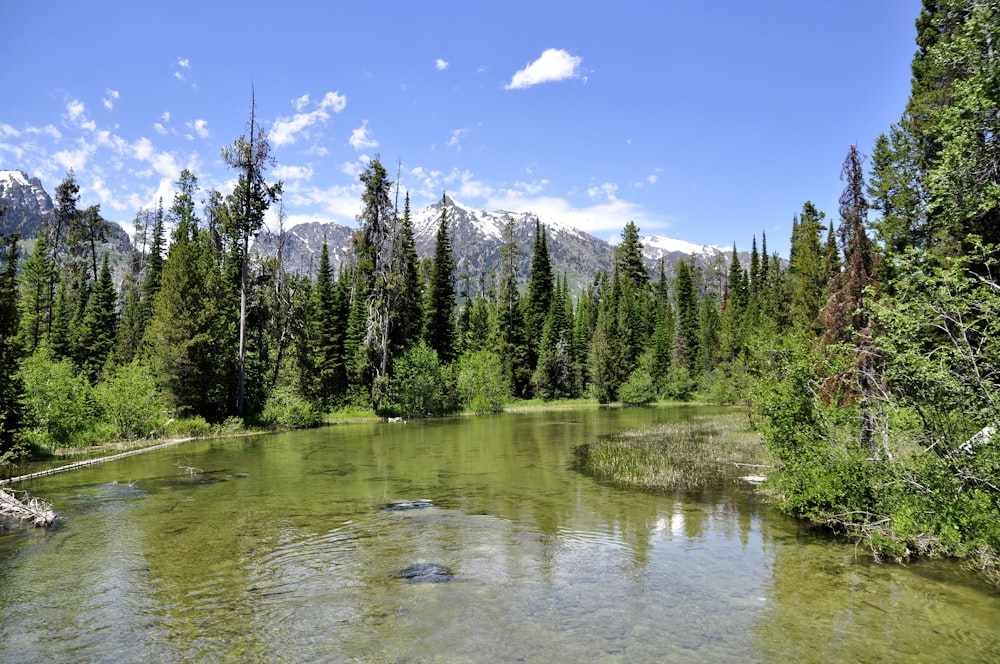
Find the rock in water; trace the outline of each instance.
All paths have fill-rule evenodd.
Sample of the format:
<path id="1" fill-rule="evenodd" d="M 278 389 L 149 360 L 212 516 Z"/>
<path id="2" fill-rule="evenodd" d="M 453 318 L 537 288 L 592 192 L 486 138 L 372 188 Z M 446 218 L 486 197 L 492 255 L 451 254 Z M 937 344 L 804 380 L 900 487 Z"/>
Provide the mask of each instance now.
<path id="1" fill-rule="evenodd" d="M 432 507 L 433 505 L 430 500 L 423 499 L 419 500 L 410 500 L 393 502 L 385 507 L 383 511 L 403 511 L 420 509 Z"/>
<path id="2" fill-rule="evenodd" d="M 397 578 L 401 578 L 413 583 L 436 583 L 450 581 L 454 579 L 454 575 L 449 568 L 435 563 L 419 562 L 410 565 L 397 573 Z"/>

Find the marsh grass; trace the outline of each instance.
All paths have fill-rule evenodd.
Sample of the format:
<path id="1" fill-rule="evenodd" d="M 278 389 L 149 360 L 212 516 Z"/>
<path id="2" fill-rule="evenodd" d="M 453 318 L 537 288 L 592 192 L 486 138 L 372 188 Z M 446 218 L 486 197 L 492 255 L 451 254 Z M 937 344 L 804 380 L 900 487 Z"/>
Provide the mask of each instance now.
<path id="1" fill-rule="evenodd" d="M 728 483 L 742 476 L 762 474 L 767 463 L 766 450 L 758 434 L 748 429 L 744 415 L 737 413 L 700 416 L 693 421 L 661 424 L 637 430 L 613 434 L 576 449 L 579 468 L 599 479 L 623 486 L 647 489 L 672 489 L 691 490 Z"/>

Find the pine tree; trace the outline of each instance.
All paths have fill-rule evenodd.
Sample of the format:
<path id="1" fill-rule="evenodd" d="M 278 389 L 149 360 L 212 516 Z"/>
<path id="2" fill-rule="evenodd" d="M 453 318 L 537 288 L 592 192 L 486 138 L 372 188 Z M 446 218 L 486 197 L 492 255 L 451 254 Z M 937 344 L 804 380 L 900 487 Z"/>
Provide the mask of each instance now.
<path id="1" fill-rule="evenodd" d="M 147 330 L 155 372 L 169 404 L 183 415 L 199 415 L 213 421 L 219 421 L 232 412 L 229 387 L 235 383 L 236 350 L 234 342 L 236 338 L 230 301 L 223 283 L 218 253 L 210 231 L 201 227 L 195 211 L 196 177 L 185 169 L 181 173 L 177 184 L 178 188 L 170 213 L 176 225 L 163 267 L 161 288 L 155 300 L 153 318 Z"/>
<path id="2" fill-rule="evenodd" d="M 416 252 L 413 227 L 410 212 L 409 193 L 405 197 L 403 215 L 399 228 L 393 273 L 397 276 L 399 293 L 391 331 L 391 341 L 394 355 L 398 355 L 420 339 L 423 321 L 422 302 L 422 283 L 419 267 L 419 260 Z"/>
<path id="3" fill-rule="evenodd" d="M 26 424 L 27 415 L 24 399 L 24 388 L 19 371 L 22 349 L 18 341 L 19 324 L 17 303 L 18 299 L 17 274 L 19 235 L 15 233 L 2 239 L 0 246 L 0 464 L 19 453 L 22 432 Z M 0 216 L 4 215 L 4 209 L 0 207 Z"/>
<path id="4" fill-rule="evenodd" d="M 238 172 L 237 185 L 231 197 L 232 202 L 229 208 L 227 234 L 235 240 L 238 253 L 240 281 L 239 332 L 237 363 L 236 415 L 242 417 L 245 409 L 248 299 L 249 243 L 261 230 L 267 209 L 281 197 L 282 183 L 268 184 L 265 179 L 266 172 L 275 162 L 266 130 L 255 123 L 255 101 L 252 97 L 250 119 L 246 136 L 241 136 L 231 145 L 222 149 L 222 156 L 228 165 Z"/>
<path id="5" fill-rule="evenodd" d="M 437 236 L 428 294 L 424 338 L 427 345 L 436 352 L 440 362 L 445 365 L 451 362 L 455 355 L 454 322 L 453 317 L 455 301 L 454 259 L 448 230 L 447 197 L 442 195 L 441 218 Z"/>
<path id="6" fill-rule="evenodd" d="M 55 271 L 47 241 L 48 234 L 45 222 L 30 256 L 25 260 L 19 280 L 20 295 L 18 305 L 20 317 L 20 342 L 26 353 L 31 354 L 46 341 L 51 327 L 54 298 L 51 289 L 55 276 Z"/>
<path id="7" fill-rule="evenodd" d="M 856 146 L 852 145 L 843 165 L 843 177 L 847 183 L 840 199 L 840 238 L 844 251 L 844 268 L 832 281 L 829 299 L 820 314 L 820 320 L 824 326 L 822 340 L 825 345 L 840 343 L 848 344 L 855 349 L 855 366 L 836 379 L 828 389 L 857 394 L 862 403 L 861 442 L 873 453 L 877 453 L 878 442 L 875 437 L 874 406 L 874 392 L 878 378 L 878 353 L 873 343 L 872 303 L 868 294 L 869 289 L 876 286 L 876 267 L 877 255 L 866 228 L 868 206 L 860 157 Z"/>
<path id="8" fill-rule="evenodd" d="M 314 368 L 307 380 L 306 392 L 327 409 L 338 403 L 345 395 L 347 379 L 344 352 L 344 338 L 346 330 L 346 313 L 344 306 L 343 288 L 335 282 L 330 262 L 327 242 L 323 240 L 315 284 L 312 289 L 311 324 L 308 333 L 310 340 L 307 360 Z"/>
<path id="9" fill-rule="evenodd" d="M 699 323 L 698 300 L 692 273 L 692 268 L 688 261 L 682 259 L 677 265 L 675 292 L 677 311 L 677 325 L 675 349 L 675 360 L 678 365 L 688 369 L 692 374 L 696 373 L 699 344 Z"/>
<path id="10" fill-rule="evenodd" d="M 537 364 L 540 343 L 553 295 L 554 280 L 548 248 L 545 228 L 536 218 L 534 245 L 526 296 L 522 302 L 524 309 L 525 369 L 528 375 L 532 374 Z"/>
<path id="11" fill-rule="evenodd" d="M 105 253 L 98 280 L 91 292 L 84 316 L 75 336 L 75 353 L 77 364 L 83 373 L 88 377 L 92 384 L 96 383 L 114 347 L 116 331 L 118 326 L 117 296 L 107 256 Z"/>
<path id="12" fill-rule="evenodd" d="M 363 206 L 358 219 L 360 224 L 357 247 L 357 279 L 363 282 L 363 288 L 358 290 L 356 297 L 364 293 L 365 319 L 363 341 L 364 350 L 357 357 L 365 356 L 369 366 L 365 373 L 371 375 L 371 395 L 373 407 L 378 411 L 387 395 L 391 345 L 392 327 L 401 291 L 401 281 L 394 269 L 401 266 L 397 257 L 397 220 L 396 211 L 391 202 L 391 183 L 377 154 L 360 176 L 365 188 L 362 198 Z"/>
<path id="13" fill-rule="evenodd" d="M 630 279 L 636 292 L 644 292 L 649 284 L 649 275 L 642 254 L 642 244 L 639 238 L 639 231 L 634 222 L 629 220 L 621 234 L 622 241 L 615 250 L 616 267 L 624 277 Z"/>
<path id="14" fill-rule="evenodd" d="M 823 263 L 823 252 L 821 240 L 822 224 L 825 214 L 817 210 L 811 202 L 807 201 L 803 207 L 801 215 L 793 225 L 788 272 L 791 291 L 790 313 L 792 320 L 792 324 L 804 330 L 812 329 L 822 304 L 827 284 L 827 279 Z"/>

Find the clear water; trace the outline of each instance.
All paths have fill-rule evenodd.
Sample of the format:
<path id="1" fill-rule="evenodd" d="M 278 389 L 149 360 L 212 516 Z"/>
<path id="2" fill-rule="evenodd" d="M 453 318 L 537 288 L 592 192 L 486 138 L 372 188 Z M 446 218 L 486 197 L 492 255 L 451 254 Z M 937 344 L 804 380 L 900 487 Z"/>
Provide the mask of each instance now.
<path id="1" fill-rule="evenodd" d="M 710 433 L 712 417 L 733 417 L 730 411 L 669 406 L 655 409 L 576 410 L 390 424 L 353 424 L 295 433 L 192 443 L 21 485 L 52 502 L 65 519 L 51 530 L 0 530 L 0 662 L 643 662 L 688 661 L 791 662 L 1000 661 L 1000 595 L 954 564 L 879 565 L 770 511 L 749 487 L 733 486 L 694 495 L 655 495 L 619 490 L 574 471 L 572 448 L 606 433 L 663 421 L 687 421 Z M 443 583 L 414 583 L 396 576 L 408 565 L 424 562 L 445 566 L 455 577 Z M 394 501 L 425 499 L 434 506 L 406 511 L 384 511 Z M 181 467 L 200 469 L 195 478 Z"/>

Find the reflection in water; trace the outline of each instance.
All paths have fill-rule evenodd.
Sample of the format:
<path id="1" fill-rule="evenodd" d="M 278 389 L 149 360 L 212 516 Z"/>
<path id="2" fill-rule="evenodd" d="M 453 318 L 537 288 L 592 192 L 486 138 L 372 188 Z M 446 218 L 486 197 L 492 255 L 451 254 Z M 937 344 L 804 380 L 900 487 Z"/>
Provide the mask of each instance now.
<path id="1" fill-rule="evenodd" d="M 999 658 L 1000 637 L 989 628 L 1000 618 L 999 599 L 950 565 L 880 566 L 860 561 L 852 548 L 834 544 L 770 512 L 747 487 L 732 486 L 691 494 L 652 495 L 618 490 L 572 471 L 574 447 L 606 433 L 661 421 L 732 416 L 731 411 L 687 408 L 567 411 L 407 423 L 344 425 L 314 431 L 192 444 L 48 478 L 26 487 L 52 501 L 67 519 L 54 530 L 0 532 L 0 662 L 144 661 L 492 661 L 798 661 L 989 660 Z M 435 564 L 454 576 L 446 583 L 412 583 L 398 573 Z M 135 479 L 136 489 L 122 492 L 111 482 Z M 179 471 L 176 464 L 202 469 L 197 478 Z M 421 509 L 384 509 L 407 500 Z"/>

